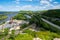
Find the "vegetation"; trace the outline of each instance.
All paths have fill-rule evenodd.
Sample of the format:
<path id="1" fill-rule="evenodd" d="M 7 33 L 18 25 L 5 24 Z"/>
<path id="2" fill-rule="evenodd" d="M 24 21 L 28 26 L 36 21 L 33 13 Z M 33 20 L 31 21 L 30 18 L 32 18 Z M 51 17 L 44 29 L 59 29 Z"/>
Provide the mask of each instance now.
<path id="1" fill-rule="evenodd" d="M 20 34 L 16 36 L 15 39 L 16 40 L 32 40 L 33 38 L 31 35 L 27 34 Z"/>
<path id="2" fill-rule="evenodd" d="M 53 40 L 54 38 L 60 38 L 60 29 L 57 28 L 52 26 L 51 25 L 41 20 L 41 18 L 45 18 L 46 20 L 48 20 L 58 25 L 60 25 L 59 23 L 60 20 L 57 21 L 57 20 L 55 20 L 57 18 L 59 19 L 60 17 L 59 9 L 55 10 L 42 11 L 41 13 L 40 11 L 36 11 L 34 12 L 34 11 L 21 11 L 17 15 L 13 17 L 13 19 L 17 19 L 17 20 L 26 20 L 26 21 L 29 21 L 29 24 L 23 24 L 21 25 L 21 29 L 24 29 L 26 27 L 32 24 L 36 24 L 36 28 L 41 28 L 42 27 L 43 29 L 46 29 L 42 31 L 41 29 L 40 30 L 39 32 L 36 32 L 28 29 L 23 31 L 23 33 L 17 35 L 15 34 L 15 30 L 12 30 L 12 33 L 9 38 L 6 38 L 6 40 L 33 40 L 33 38 L 35 38 L 36 35 L 37 35 L 37 37 L 41 38 L 42 40 Z M 4 32 L 1 32 L 1 34 L 0 34 L 0 38 L 5 37 L 6 35 L 8 35 L 8 31 L 9 31 L 9 29 L 5 29 L 5 31 Z M 53 20 L 53 19 L 55 19 Z M 57 13 L 58 13 L 58 14 Z M 17 30 L 18 31 L 18 30 Z M 19 31 L 20 31 L 20 30 Z"/>
<path id="3" fill-rule="evenodd" d="M 28 29 L 26 30 L 24 30 L 23 33 L 27 33 L 33 37 L 37 34 L 36 33 L 35 31 L 32 31 Z"/>
<path id="4" fill-rule="evenodd" d="M 29 26 L 27 25 L 30 25 L 25 23 L 21 25 L 20 29 L 24 29 L 25 28 Z"/>
<path id="5" fill-rule="evenodd" d="M 0 22 L 0 25 L 4 24 L 6 22 L 2 22 L 1 24 Z"/>
<path id="6" fill-rule="evenodd" d="M 42 27 L 45 28 L 46 30 L 49 30 L 54 32 L 60 32 L 59 29 L 56 28 L 50 25 L 50 24 L 48 24 L 42 21 L 41 18 L 45 18 L 46 19 L 47 18 L 47 20 L 51 20 L 52 18 L 56 18 L 58 16 L 58 14 L 60 14 L 60 13 L 58 13 L 59 10 L 48 10 L 48 11 L 43 11 L 42 15 L 41 12 L 37 11 L 36 12 L 32 12 L 32 11 L 21 11 L 19 13 L 20 14 L 19 17 L 18 16 L 17 14 L 16 17 L 14 17 L 16 19 L 18 18 L 18 19 L 21 19 L 19 17 L 21 17 L 22 18 L 20 15 L 25 16 L 24 18 L 26 18 L 26 21 L 27 19 L 30 19 L 28 20 L 29 21 L 29 24 L 36 24 L 36 29 L 37 27 Z M 56 23 L 59 24 L 59 22 L 56 21 L 56 22 L 55 21 L 51 21 Z M 28 15 L 29 17 L 28 18 L 25 15 Z M 55 14 L 56 14 L 56 17 L 55 17 Z M 55 12 L 56 11 L 56 12 Z M 54 13 L 55 12 L 55 13 Z M 57 13 L 58 13 L 58 14 Z M 17 17 L 17 18 L 16 18 Z M 29 18 L 30 17 L 30 18 Z M 24 19 L 23 19 L 24 20 Z"/>
<path id="7" fill-rule="evenodd" d="M 44 40 L 53 40 L 55 38 L 60 38 L 60 36 L 57 34 L 52 32 L 46 31 L 40 31 L 39 33 L 38 31 L 36 35 L 40 38 Z"/>
<path id="8" fill-rule="evenodd" d="M 44 18 L 50 21 L 55 24 L 59 25 L 60 27 L 60 9 L 52 9 L 54 10 L 49 10 L 43 13 L 42 16 Z"/>
<path id="9" fill-rule="evenodd" d="M 7 18 L 7 16 L 3 15 L 0 14 L 0 20 L 3 20 Z"/>
<path id="10" fill-rule="evenodd" d="M 57 27 L 52 26 L 49 24 L 43 21 L 41 21 L 42 27 L 46 30 L 47 30 L 58 33 L 60 34 L 60 29 L 56 28 Z"/>
<path id="11" fill-rule="evenodd" d="M 29 17 L 32 13 L 32 11 L 20 11 L 17 15 L 13 17 L 14 19 L 21 20 L 27 20 L 27 16 L 25 15 L 29 15 Z M 29 19 L 29 18 L 28 17 L 28 19 Z"/>
<path id="12" fill-rule="evenodd" d="M 56 18 L 60 18 L 60 9 L 52 9 L 54 10 L 49 10 L 43 13 L 44 16 Z"/>
<path id="13" fill-rule="evenodd" d="M 0 39 L 3 38 L 8 35 L 8 33 L 9 29 L 7 28 L 3 30 L 5 31 L 4 32 L 0 32 Z"/>
<path id="14" fill-rule="evenodd" d="M 41 38 L 43 40 L 53 40 L 55 38 L 60 38 L 60 35 L 56 33 L 48 31 L 43 31 L 37 32 L 27 29 L 28 30 L 24 30 L 23 33 L 24 34 L 19 34 L 15 36 L 14 31 L 13 29 L 12 33 L 9 38 L 5 38 L 5 40 L 33 40 L 33 37 L 34 39 L 37 34 L 37 37 Z"/>
<path id="15" fill-rule="evenodd" d="M 42 40 L 53 40 L 54 38 L 60 38 L 60 35 L 57 34 L 53 32 L 50 32 L 50 31 L 40 31 L 40 32 L 34 32 L 34 31 L 29 30 L 28 29 L 24 31 L 25 34 L 20 34 L 16 36 L 15 40 L 27 40 L 28 39 L 28 40 L 33 40 L 33 38 L 35 37 L 35 35 L 37 35 L 37 37 L 41 38 Z M 34 34 L 36 34 L 34 35 Z"/>
<path id="16" fill-rule="evenodd" d="M 21 20 L 25 20 L 27 18 L 23 15 L 25 14 L 16 14 L 18 15 L 14 17 L 14 19 Z"/>

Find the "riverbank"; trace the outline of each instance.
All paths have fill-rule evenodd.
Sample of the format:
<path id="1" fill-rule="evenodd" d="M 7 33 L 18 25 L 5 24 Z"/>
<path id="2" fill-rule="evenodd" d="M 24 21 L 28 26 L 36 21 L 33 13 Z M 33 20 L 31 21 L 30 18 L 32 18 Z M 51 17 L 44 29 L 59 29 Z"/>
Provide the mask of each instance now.
<path id="1" fill-rule="evenodd" d="M 7 18 L 3 20 L 0 20 L 0 24 L 3 24 L 3 22 L 9 21 L 11 18 L 18 14 L 18 12 L 0 12 L 0 14 L 3 15 L 7 16 Z M 7 15 L 7 13 L 8 13 L 8 14 Z M 2 16 L 2 17 L 3 17 L 4 16 Z M 1 17 L 0 16 L 0 18 L 1 18 Z"/>
<path id="2" fill-rule="evenodd" d="M 17 28 L 21 25 L 25 23 L 28 24 L 29 22 L 22 20 L 13 20 L 13 21 L 10 25 L 9 23 L 11 20 L 7 21 L 3 24 L 1 26 L 0 24 L 0 29 L 5 28 L 13 28 L 13 25 L 16 29 Z"/>
<path id="3" fill-rule="evenodd" d="M 3 20 L 7 18 L 7 16 L 5 15 L 1 15 L 0 13 L 0 20 Z"/>

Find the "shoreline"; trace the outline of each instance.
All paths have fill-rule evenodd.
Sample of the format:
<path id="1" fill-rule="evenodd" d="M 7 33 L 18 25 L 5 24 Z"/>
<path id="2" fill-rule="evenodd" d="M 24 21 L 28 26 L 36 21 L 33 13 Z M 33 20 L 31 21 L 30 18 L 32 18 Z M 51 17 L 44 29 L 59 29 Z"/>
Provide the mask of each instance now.
<path id="1" fill-rule="evenodd" d="M 5 22 L 4 24 L 0 25 L 0 30 L 7 28 L 12 28 L 14 26 L 19 26 L 25 23 L 27 23 L 28 25 L 29 22 L 22 20 L 18 20 L 14 19 L 12 24 L 9 24 L 10 20 Z"/>

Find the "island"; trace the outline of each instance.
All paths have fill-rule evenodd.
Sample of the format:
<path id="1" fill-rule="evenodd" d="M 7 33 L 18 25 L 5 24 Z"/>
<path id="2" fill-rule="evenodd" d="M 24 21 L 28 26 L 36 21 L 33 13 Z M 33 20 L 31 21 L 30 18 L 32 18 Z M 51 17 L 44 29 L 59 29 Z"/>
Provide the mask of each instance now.
<path id="1" fill-rule="evenodd" d="M 0 20 L 3 20 L 7 18 L 7 16 L 5 15 L 0 14 Z"/>

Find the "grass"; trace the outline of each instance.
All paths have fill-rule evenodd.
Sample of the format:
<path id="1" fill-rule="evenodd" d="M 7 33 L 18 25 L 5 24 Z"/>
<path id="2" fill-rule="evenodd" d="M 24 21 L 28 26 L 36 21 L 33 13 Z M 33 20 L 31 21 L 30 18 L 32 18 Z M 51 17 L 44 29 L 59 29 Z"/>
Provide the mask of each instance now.
<path id="1" fill-rule="evenodd" d="M 59 35 L 56 33 L 51 32 L 47 31 L 40 31 L 39 33 L 38 31 L 36 35 L 40 38 L 44 40 L 51 40 L 55 38 L 60 38 L 60 35 Z"/>
<path id="2" fill-rule="evenodd" d="M 17 39 L 21 38 L 21 36 L 22 36 L 23 40 L 28 39 L 28 40 L 31 40 L 31 37 L 34 38 L 35 35 L 37 35 L 37 37 L 41 38 L 42 40 L 53 40 L 54 38 L 60 38 L 60 35 L 56 33 L 53 32 L 50 32 L 50 31 L 40 31 L 40 32 L 36 32 L 29 30 L 28 29 L 23 32 L 28 34 L 23 34 L 24 36 L 21 35 L 20 36 L 18 35 Z M 30 35 L 30 36 L 26 37 L 26 35 Z M 29 39 L 28 37 L 30 37 Z M 24 38 L 25 37 L 25 39 Z M 30 36 L 31 36 L 31 37 Z"/>
<path id="3" fill-rule="evenodd" d="M 15 40 L 32 40 L 33 38 L 31 35 L 27 34 L 18 34 L 20 35 L 16 36 Z"/>
<path id="4" fill-rule="evenodd" d="M 60 38 L 60 35 L 56 33 L 48 31 L 42 31 L 38 32 L 32 31 L 28 29 L 26 30 L 25 31 L 24 29 L 23 34 L 18 34 L 17 36 L 13 35 L 11 35 L 11 37 L 7 39 L 4 40 L 33 40 L 33 37 L 34 39 L 37 34 L 37 37 L 41 38 L 43 40 L 53 40 L 55 38 Z"/>

